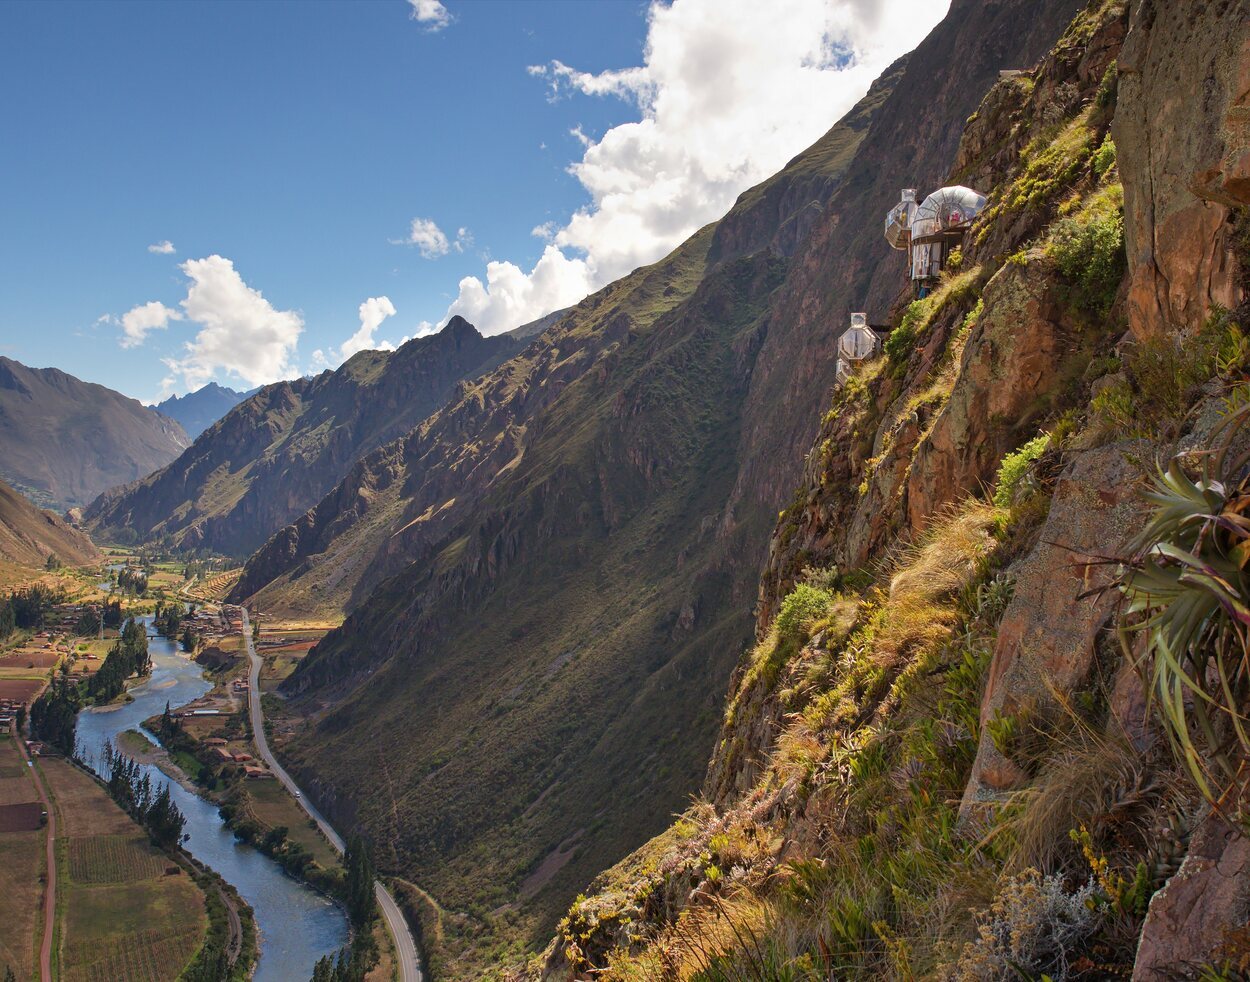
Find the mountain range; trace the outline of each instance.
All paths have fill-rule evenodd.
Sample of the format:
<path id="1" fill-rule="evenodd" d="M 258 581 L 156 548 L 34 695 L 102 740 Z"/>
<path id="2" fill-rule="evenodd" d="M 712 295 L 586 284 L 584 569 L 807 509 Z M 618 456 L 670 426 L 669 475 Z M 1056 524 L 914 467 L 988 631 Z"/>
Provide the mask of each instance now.
<path id="1" fill-rule="evenodd" d="M 453 318 L 439 333 L 409 341 L 394 351 L 360 351 L 336 370 L 265 386 L 206 429 L 177 459 L 134 482 L 101 495 L 85 512 L 84 522 L 103 536 L 136 535 L 144 539 L 161 539 L 177 547 L 243 557 L 261 545 L 277 529 L 301 515 L 341 480 L 360 456 L 410 430 L 450 397 L 458 384 L 494 366 L 516 350 L 520 342 L 506 335 L 486 339 L 462 318 Z"/>
<path id="2" fill-rule="evenodd" d="M 1250 845 L 1240 804 L 1250 740 L 1242 733 L 1245 648 L 1245 428 L 1250 417 L 1250 156 L 1245 152 L 1250 2 L 1169 4 L 1154 0 L 953 0 L 946 18 L 818 141 L 663 258 L 536 322 L 490 338 L 457 316 L 438 333 L 242 396 L 173 456 L 96 497 L 83 517 L 94 534 L 239 557 L 245 565 L 229 596 L 267 625 L 287 619 L 336 623 L 275 692 L 300 724 L 280 742 L 284 763 L 337 828 L 362 835 L 421 934 L 434 978 L 563 979 L 1164 977 L 1201 968 L 1213 979 L 1244 955 Z M 945 235 L 942 275 L 916 282 L 881 228 L 901 189 L 975 188 L 985 206 Z M 0 553 L 91 555 L 72 531 L 0 485 Z M 880 328 L 870 357 L 842 364 L 837 341 L 856 311 Z M 0 360 L 0 400 L 60 381 Z M 193 424 L 240 394 L 219 390 L 173 403 Z M 1191 726 L 1191 706 L 1236 703 L 1226 718 Z M 1232 753 L 1234 781 L 1219 797 L 1206 785 Z M 1171 629 L 1175 597 L 1203 626 Z"/>
<path id="3" fill-rule="evenodd" d="M 40 506 L 62 511 L 85 506 L 103 491 L 145 475 L 165 465 L 182 453 L 190 442 L 179 423 L 103 385 L 82 381 L 55 368 L 34 369 L 0 356 L 0 477 Z"/>

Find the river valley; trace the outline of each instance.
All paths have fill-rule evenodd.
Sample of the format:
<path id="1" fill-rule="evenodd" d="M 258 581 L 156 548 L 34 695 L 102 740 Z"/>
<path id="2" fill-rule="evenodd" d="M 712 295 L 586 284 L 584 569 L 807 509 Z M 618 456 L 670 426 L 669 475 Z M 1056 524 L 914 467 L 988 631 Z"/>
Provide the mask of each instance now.
<path id="1" fill-rule="evenodd" d="M 142 765 L 155 786 L 166 782 L 176 804 L 186 817 L 187 851 L 215 870 L 253 907 L 260 936 L 260 954 L 254 977 L 259 982 L 289 982 L 308 979 L 317 960 L 348 942 L 348 923 L 343 911 L 324 897 L 284 873 L 278 865 L 249 846 L 238 843 L 219 817 L 216 805 L 171 781 L 152 765 Z M 176 643 L 154 634 L 150 617 L 142 619 L 147 625 L 153 669 L 150 678 L 129 690 L 133 701 L 119 705 L 83 710 L 78 719 L 77 734 L 81 753 L 93 768 L 100 769 L 106 740 L 116 745 L 119 733 L 141 727 L 143 721 L 165 709 L 166 702 L 175 708 L 205 693 L 210 687 L 201 666 L 179 652 Z"/>

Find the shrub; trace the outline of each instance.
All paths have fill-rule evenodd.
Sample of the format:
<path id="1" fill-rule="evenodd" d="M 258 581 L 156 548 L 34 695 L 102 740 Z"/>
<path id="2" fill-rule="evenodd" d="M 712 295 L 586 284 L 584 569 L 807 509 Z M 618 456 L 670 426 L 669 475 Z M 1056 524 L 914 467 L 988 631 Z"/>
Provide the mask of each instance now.
<path id="1" fill-rule="evenodd" d="M 1113 304 L 1121 281 L 1127 268 L 1123 224 L 1123 190 L 1121 185 L 1115 184 L 1093 196 L 1078 213 L 1061 219 L 1053 226 L 1048 252 L 1061 274 L 1071 287 L 1072 299 L 1076 306 L 1097 316 L 1105 316 Z M 1114 158 L 1114 143 L 1110 153 Z"/>
<path id="2" fill-rule="evenodd" d="M 1017 450 L 1004 456 L 999 468 L 993 500 L 994 504 L 1002 509 L 1012 506 L 1021 482 L 1027 472 L 1029 465 L 1039 457 L 1048 448 L 1050 441 L 1050 433 L 1042 433 L 1026 443 Z"/>
<path id="3" fill-rule="evenodd" d="M 905 361 L 914 347 L 918 334 L 918 326 L 927 319 L 928 310 L 932 305 L 931 300 L 927 298 L 910 304 L 899 325 L 893 330 L 884 343 L 884 350 L 891 364 L 898 365 Z"/>
<path id="4" fill-rule="evenodd" d="M 1116 146 L 1109 132 L 1103 142 L 1095 153 L 1092 160 L 1092 168 L 1096 177 L 1100 180 L 1105 176 L 1116 163 L 1117 159 Z"/>
<path id="5" fill-rule="evenodd" d="M 1186 338 L 1168 335 L 1150 337 L 1137 343 L 1127 351 L 1122 363 L 1124 377 L 1102 391 L 1090 402 L 1093 416 L 1121 434 L 1132 437 L 1170 436 L 1195 401 L 1197 389 L 1215 376 L 1237 373 L 1247 364 L 1247 336 L 1226 311 L 1217 308 L 1194 336 Z"/>
<path id="6" fill-rule="evenodd" d="M 1044 973 L 1056 982 L 1069 978 L 1068 956 L 1096 927 L 1092 902 L 1094 887 L 1092 881 L 1073 893 L 1066 892 L 1061 876 L 1042 876 L 1035 870 L 1028 870 L 1005 883 L 989 910 L 981 915 L 977 939 L 966 944 L 950 977 L 962 982 L 995 982 L 1002 979 L 1038 978 Z"/>
<path id="7" fill-rule="evenodd" d="M 827 590 L 818 588 L 805 583 L 801 583 L 782 601 L 776 622 L 779 636 L 784 639 L 795 640 L 816 621 L 826 616 L 833 602 L 833 595 Z"/>
<path id="8" fill-rule="evenodd" d="M 1246 570 L 1250 539 L 1244 515 L 1250 503 L 1250 479 L 1241 472 L 1241 462 L 1229 459 L 1229 447 L 1245 433 L 1250 407 L 1242 407 L 1226 421 L 1225 444 L 1205 462 L 1196 481 L 1187 474 L 1177 459 L 1158 473 L 1145 497 L 1154 508 L 1146 527 L 1131 544 L 1131 556 L 1119 584 L 1126 600 L 1118 621 L 1122 648 L 1138 664 L 1148 691 L 1157 702 L 1162 726 L 1197 790 L 1219 808 L 1244 776 L 1244 759 L 1250 752 L 1250 737 L 1244 712 L 1250 693 L 1245 667 L 1250 651 L 1243 626 L 1250 621 L 1250 574 Z M 1139 658 L 1135 641 L 1144 634 L 1145 653 Z"/>

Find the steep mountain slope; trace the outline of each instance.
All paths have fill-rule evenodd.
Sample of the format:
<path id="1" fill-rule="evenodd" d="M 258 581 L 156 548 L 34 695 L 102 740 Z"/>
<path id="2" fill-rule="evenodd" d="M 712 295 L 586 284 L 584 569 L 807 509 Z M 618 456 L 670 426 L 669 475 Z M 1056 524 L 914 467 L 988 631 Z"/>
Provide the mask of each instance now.
<path id="1" fill-rule="evenodd" d="M 253 395 L 257 390 L 239 392 L 210 382 L 196 391 L 183 396 L 171 396 L 154 407 L 157 411 L 177 421 L 187 433 L 189 438 L 193 440 L 236 405 Z"/>
<path id="2" fill-rule="evenodd" d="M 67 565 L 81 565 L 96 561 L 100 554 L 88 537 L 53 514 L 39 509 L 8 485 L 0 481 L 0 559 L 23 566 L 41 568 L 51 554 Z"/>
<path id="3" fill-rule="evenodd" d="M 662 834 L 597 879 L 572 906 L 548 952 L 524 974 L 547 979 L 777 979 L 1240 978 L 1250 963 L 1245 708 L 1246 638 L 1235 625 L 1250 594 L 1243 563 L 1210 538 L 1246 506 L 1250 384 L 1250 166 L 1246 137 L 1250 4 L 1094 0 L 1035 71 L 997 83 L 968 123 L 950 176 L 992 192 L 956 261 L 932 296 L 897 307 L 886 354 L 858 368 L 824 414 L 797 488 L 776 524 L 758 597 L 757 644 L 738 667 L 701 798 Z M 1195 706 L 1224 700 L 1236 711 L 1199 726 Z"/>
<path id="4" fill-rule="evenodd" d="M 437 334 L 409 341 L 394 352 L 362 351 L 331 373 L 268 385 L 206 430 L 177 460 L 143 480 L 99 497 L 85 513 L 85 522 L 109 535 L 136 534 L 141 538 L 166 538 L 182 548 L 202 548 L 229 555 L 245 556 L 286 523 L 302 513 L 340 481 L 360 456 L 406 432 L 446 401 L 460 383 L 493 367 L 516 350 L 520 343 L 508 337 L 485 338 L 458 316 Z"/>
<path id="5" fill-rule="evenodd" d="M 0 356 L 0 477 L 41 505 L 61 511 L 86 504 L 104 490 L 148 474 L 173 460 L 190 443 L 178 423 L 105 386 L 84 382 L 56 369 L 34 369 Z"/>
<path id="6" fill-rule="evenodd" d="M 749 630 L 749 607 L 776 507 L 768 489 L 793 484 L 833 374 L 833 343 L 849 310 L 859 308 L 880 261 L 892 257 L 878 234 L 882 215 L 919 166 L 930 181 L 950 168 L 961 125 L 1003 67 L 1030 63 L 1053 43 L 1077 4 L 959 4 L 925 44 L 886 73 L 861 104 L 810 150 L 661 262 L 632 274 L 577 306 L 518 355 L 404 438 L 363 459 L 339 487 L 256 554 L 238 588 L 265 609 L 337 599 L 355 612 L 308 657 L 287 686 L 316 716 L 287 752 L 330 813 L 369 832 L 384 865 L 413 877 L 455 909 L 481 911 L 512 905 L 493 928 L 533 942 L 580 881 L 661 825 L 695 785 L 712 738 L 723 681 Z M 767 441 L 764 426 L 808 405 L 809 417 L 779 422 Z M 901 262 L 881 278 L 897 285 Z"/>

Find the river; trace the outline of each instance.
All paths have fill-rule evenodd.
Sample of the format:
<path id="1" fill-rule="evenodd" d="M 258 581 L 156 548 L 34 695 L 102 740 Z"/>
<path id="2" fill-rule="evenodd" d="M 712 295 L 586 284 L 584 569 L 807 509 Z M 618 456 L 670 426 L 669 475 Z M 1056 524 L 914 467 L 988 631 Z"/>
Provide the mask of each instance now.
<path id="1" fill-rule="evenodd" d="M 254 978 L 259 982 L 307 982 L 318 959 L 348 943 L 349 931 L 345 912 L 322 896 L 284 873 L 278 865 L 249 846 L 238 843 L 219 817 L 216 806 L 165 777 L 154 767 L 144 766 L 155 787 L 168 783 L 174 800 L 187 819 L 186 830 L 190 836 L 185 848 L 195 857 L 221 874 L 254 909 L 262 947 Z M 151 617 L 146 617 L 153 668 L 151 677 L 129 690 L 134 702 L 80 712 L 76 731 L 82 755 L 98 770 L 105 741 L 117 742 L 117 735 L 129 729 L 139 729 L 143 720 L 162 712 L 167 702 L 175 708 L 203 694 L 211 687 L 199 665 L 178 651 L 175 643 L 152 633 Z"/>

